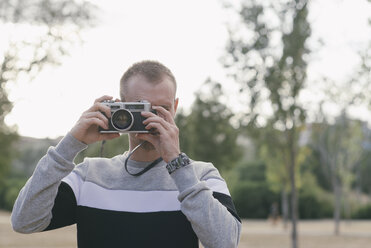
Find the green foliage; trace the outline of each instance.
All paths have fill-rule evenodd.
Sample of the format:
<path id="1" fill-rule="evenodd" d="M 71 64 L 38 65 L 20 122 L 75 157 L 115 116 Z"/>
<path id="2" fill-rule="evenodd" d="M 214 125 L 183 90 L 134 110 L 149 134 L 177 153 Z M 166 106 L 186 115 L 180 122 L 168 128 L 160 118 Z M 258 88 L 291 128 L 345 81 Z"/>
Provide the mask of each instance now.
<path id="1" fill-rule="evenodd" d="M 237 180 L 242 181 L 247 181 L 261 183 L 266 182 L 266 164 L 261 161 L 251 161 L 251 162 L 244 164 L 246 163 L 240 163 L 234 170 L 236 173 Z"/>
<path id="2" fill-rule="evenodd" d="M 220 102 L 223 95 L 222 89 L 220 84 L 209 80 L 203 86 L 207 88 L 206 93 L 200 92 L 196 95 L 196 99 L 192 106 L 190 115 L 185 115 L 181 110 L 176 116 L 176 122 L 180 131 L 180 137 L 181 149 L 193 159 L 211 162 L 218 168 L 222 170 L 232 168 L 235 163 L 240 160 L 242 153 L 241 147 L 237 144 L 238 130 L 231 125 L 231 121 L 233 114 L 225 105 Z"/>
<path id="3" fill-rule="evenodd" d="M 261 161 L 250 161 L 252 162 L 238 164 L 232 171 L 233 175 L 229 175 L 227 179 L 236 208 L 241 218 L 268 218 L 272 204 L 281 202 L 280 195 L 281 192 L 272 190 L 267 178 L 267 165 Z M 300 190 L 299 199 L 300 204 L 298 205 L 299 216 L 304 219 L 311 219 L 328 218 L 332 217 L 333 204 L 331 194 L 319 187 L 315 177 L 309 172 L 305 172 L 302 181 L 302 186 Z M 230 182 L 228 178 L 234 178 Z"/>
<path id="4" fill-rule="evenodd" d="M 237 212 L 241 218 L 268 218 L 270 210 L 272 203 L 277 202 L 279 196 L 271 191 L 269 189 L 266 184 L 262 183 L 257 183 L 245 181 L 240 181 L 233 189 L 232 193 L 233 199 Z"/>
<path id="5" fill-rule="evenodd" d="M 255 143 L 257 147 L 260 159 L 261 159 L 266 163 L 267 167 L 267 180 L 272 190 L 278 193 L 283 191 L 283 190 L 288 192 L 290 187 L 290 180 L 288 172 L 289 158 L 289 152 L 287 148 L 287 139 L 284 132 L 276 129 L 269 122 L 265 127 L 259 128 L 255 128 L 258 133 L 260 134 L 255 137 Z"/>
<path id="6" fill-rule="evenodd" d="M 305 173 L 304 174 L 308 173 L 313 175 L 319 187 L 326 191 L 330 191 L 332 190 L 332 186 L 330 180 L 328 180 L 328 175 L 326 175 L 326 171 L 320 160 L 320 156 L 319 152 L 311 147 L 309 147 L 309 152 L 302 164 L 301 167 L 301 173 Z"/>
<path id="7" fill-rule="evenodd" d="M 2 186 L 0 188 L 0 209 L 11 210 L 12 210 L 15 201 L 19 193 L 19 192 L 26 182 L 27 178 L 8 178 L 2 182 Z"/>
<path id="8" fill-rule="evenodd" d="M 0 129 L 0 188 L 2 183 L 2 182 L 7 176 L 10 170 L 10 165 L 13 158 L 15 154 L 13 145 L 16 140 L 17 140 L 18 136 L 14 133 L 5 133 L 1 132 L 2 130 Z"/>
<path id="9" fill-rule="evenodd" d="M 371 204 L 366 204 L 368 205 L 365 205 L 361 207 L 354 213 L 352 217 L 356 219 L 371 219 Z"/>
<path id="10" fill-rule="evenodd" d="M 362 122 L 349 119 L 344 112 L 336 120 L 335 124 L 330 124 L 326 122 L 312 125 L 312 134 L 311 145 L 313 150 L 318 156 L 320 160 L 324 174 L 329 182 L 331 182 L 332 189 L 338 184 L 342 186 L 344 190 L 350 190 L 355 180 L 354 172 L 361 168 L 365 173 L 369 170 L 362 162 L 367 158 L 368 153 L 362 146 L 363 142 L 365 142 L 365 130 L 367 130 Z"/>
<path id="11" fill-rule="evenodd" d="M 309 192 L 304 192 L 300 191 L 299 198 L 299 204 L 298 208 L 299 212 L 299 215 L 301 219 L 318 219 L 329 218 L 333 217 L 333 205 L 331 201 L 329 201 L 329 198 L 323 198 L 323 195 L 319 195 Z M 331 195 L 326 196 L 331 198 Z"/>
<path id="12" fill-rule="evenodd" d="M 298 209 L 300 218 L 305 219 L 309 219 L 328 218 L 332 217 L 333 207 L 332 199 L 331 194 L 325 191 L 319 186 L 315 177 L 312 173 L 308 172 L 303 173 L 302 182 L 303 185 L 300 191 L 299 198 L 299 204 Z"/>
<path id="13" fill-rule="evenodd" d="M 18 136 L 14 130 L 13 132 L 10 128 L 6 127 L 3 121 L 3 117 L 5 116 L 6 108 L 2 108 L 1 98 L 0 100 L 0 208 L 7 208 L 12 199 L 7 191 L 9 189 L 7 180 L 11 172 L 11 163 L 16 154 L 14 150 L 14 143 L 18 140 Z M 1 90 L 0 93 L 1 96 Z"/>
<path id="14" fill-rule="evenodd" d="M 260 161 L 250 161 L 252 162 L 238 164 L 233 170 L 235 181 L 229 185 L 235 206 L 238 213 L 241 218 L 266 218 L 269 216 L 271 205 L 275 202 L 279 202 L 279 195 L 270 190 L 266 180 L 266 165 Z"/>
<path id="15" fill-rule="evenodd" d="M 359 174 L 357 184 L 358 182 L 361 188 L 361 191 L 366 193 L 367 194 L 371 195 L 371 179 L 370 181 L 371 175 L 371 150 L 368 150 L 367 153 L 364 158 L 359 165 Z"/>

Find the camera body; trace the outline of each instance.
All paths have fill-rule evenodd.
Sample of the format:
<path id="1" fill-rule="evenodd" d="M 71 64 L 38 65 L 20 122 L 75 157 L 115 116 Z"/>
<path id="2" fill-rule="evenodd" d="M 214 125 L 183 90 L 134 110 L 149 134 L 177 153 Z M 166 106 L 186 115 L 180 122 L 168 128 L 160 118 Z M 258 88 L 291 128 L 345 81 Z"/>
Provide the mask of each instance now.
<path id="1" fill-rule="evenodd" d="M 117 102 L 110 100 L 101 102 L 106 106 L 110 107 L 111 111 L 111 118 L 108 118 L 109 128 L 105 129 L 99 127 L 99 132 L 102 133 L 149 133 L 151 130 L 146 130 L 143 122 L 146 118 L 141 115 L 143 111 L 156 113 L 156 111 L 151 109 L 151 105 L 148 101 L 132 102 Z"/>

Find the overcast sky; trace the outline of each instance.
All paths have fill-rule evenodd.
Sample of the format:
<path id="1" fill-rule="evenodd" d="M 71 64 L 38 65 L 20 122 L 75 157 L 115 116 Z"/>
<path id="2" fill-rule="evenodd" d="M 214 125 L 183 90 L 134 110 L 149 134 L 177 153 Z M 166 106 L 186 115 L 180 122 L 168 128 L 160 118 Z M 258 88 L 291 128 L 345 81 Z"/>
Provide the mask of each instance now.
<path id="1" fill-rule="evenodd" d="M 229 18 L 219 1 L 211 0 L 198 1 L 194 0 L 183 1 L 159 0 L 116 1 L 112 0 L 101 1 L 95 0 L 102 10 L 101 24 L 83 35 L 85 43 L 73 51 L 70 57 L 64 60 L 63 65 L 57 68 L 49 68 L 44 71 L 32 82 L 21 82 L 9 88 L 9 97 L 15 104 L 12 112 L 6 119 L 7 125 L 18 125 L 18 130 L 21 135 L 36 137 L 54 137 L 65 135 L 72 127 L 82 113 L 100 96 L 106 94 L 119 97 L 119 79 L 126 68 L 135 62 L 145 59 L 157 60 L 168 66 L 176 76 L 178 83 L 178 94 L 181 106 L 188 108 L 194 100 L 194 94 L 208 77 L 226 82 L 224 87 L 232 93 L 233 85 L 225 78 L 225 74 L 218 60 L 223 55 L 227 38 L 226 24 Z M 367 18 L 371 16 L 371 9 L 366 0 L 313 0 L 311 7 L 310 17 L 313 33 L 313 41 L 321 38 L 325 44 L 315 55 L 308 72 L 309 80 L 314 80 L 321 75 L 326 75 L 338 81 L 344 80 L 352 71 L 358 62 L 357 51 L 371 39 L 370 29 L 367 29 Z M 234 96 L 228 98 L 233 104 Z"/>

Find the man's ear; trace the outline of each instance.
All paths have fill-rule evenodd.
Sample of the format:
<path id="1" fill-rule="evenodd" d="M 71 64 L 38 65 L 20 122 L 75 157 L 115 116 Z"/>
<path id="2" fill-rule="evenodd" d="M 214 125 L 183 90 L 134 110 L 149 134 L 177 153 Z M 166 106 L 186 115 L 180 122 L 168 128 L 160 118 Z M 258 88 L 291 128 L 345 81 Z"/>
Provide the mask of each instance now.
<path id="1" fill-rule="evenodd" d="M 180 98 L 176 98 L 174 101 L 174 114 L 175 116 L 178 107 L 179 99 Z"/>

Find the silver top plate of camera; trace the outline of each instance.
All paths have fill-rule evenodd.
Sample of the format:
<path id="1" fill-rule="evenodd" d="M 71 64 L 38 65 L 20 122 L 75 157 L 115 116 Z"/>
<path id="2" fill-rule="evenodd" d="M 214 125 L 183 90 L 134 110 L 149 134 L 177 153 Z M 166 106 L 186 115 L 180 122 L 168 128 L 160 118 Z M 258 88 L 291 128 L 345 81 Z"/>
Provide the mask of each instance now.
<path id="1" fill-rule="evenodd" d="M 103 101 L 102 103 L 111 108 L 111 113 L 116 111 L 119 109 L 124 109 L 128 110 L 132 112 L 136 112 L 149 111 L 151 110 L 151 105 L 148 101 L 132 102 L 117 102 L 110 100 L 106 101 Z"/>

